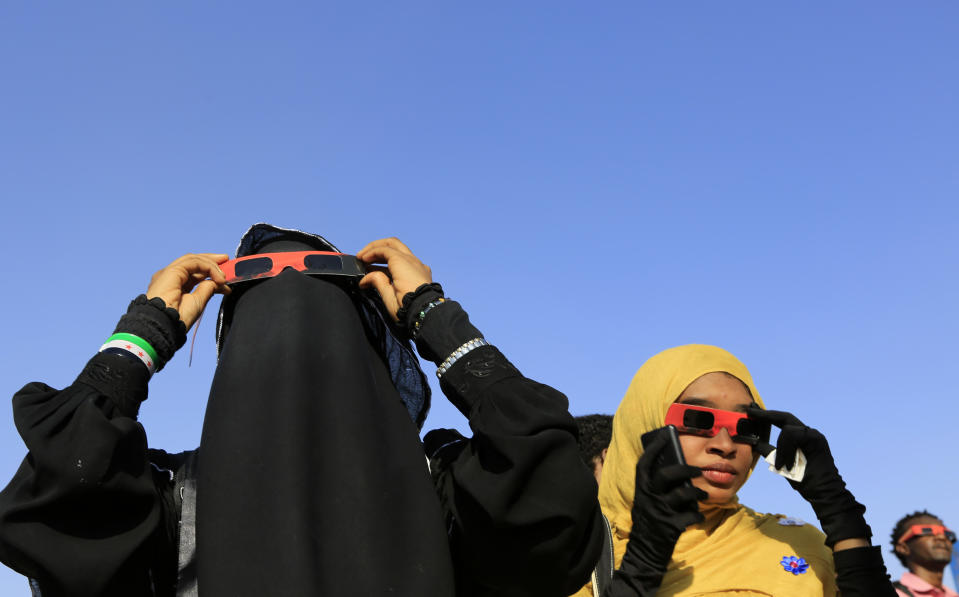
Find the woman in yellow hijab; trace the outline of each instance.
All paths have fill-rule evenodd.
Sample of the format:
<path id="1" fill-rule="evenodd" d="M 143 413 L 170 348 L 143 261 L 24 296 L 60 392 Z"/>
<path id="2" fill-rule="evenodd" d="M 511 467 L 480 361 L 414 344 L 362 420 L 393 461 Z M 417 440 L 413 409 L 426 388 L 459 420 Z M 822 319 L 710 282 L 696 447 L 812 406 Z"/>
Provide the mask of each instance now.
<path id="1" fill-rule="evenodd" d="M 871 532 L 863 516 L 865 510 L 845 487 L 823 436 L 786 412 L 767 411 L 746 367 L 731 354 L 715 346 L 686 345 L 664 351 L 648 360 L 637 372 L 614 417 L 613 432 L 600 484 L 599 501 L 611 527 L 613 574 L 593 579 L 576 597 L 623 597 L 633 595 L 686 596 L 749 596 L 812 597 L 841 595 L 895 596 L 878 548 L 869 544 Z M 788 481 L 813 506 L 825 534 L 812 526 L 782 515 L 760 514 L 738 502 L 737 494 L 760 456 L 773 448 L 767 443 L 770 424 L 781 428 L 774 462 L 777 468 L 798 474 L 802 464 L 792 465 L 797 456 L 806 460 L 803 478 Z M 675 423 L 686 464 L 663 464 L 657 460 L 669 446 L 664 424 Z M 644 455 L 642 436 L 650 431 L 648 449 Z"/>

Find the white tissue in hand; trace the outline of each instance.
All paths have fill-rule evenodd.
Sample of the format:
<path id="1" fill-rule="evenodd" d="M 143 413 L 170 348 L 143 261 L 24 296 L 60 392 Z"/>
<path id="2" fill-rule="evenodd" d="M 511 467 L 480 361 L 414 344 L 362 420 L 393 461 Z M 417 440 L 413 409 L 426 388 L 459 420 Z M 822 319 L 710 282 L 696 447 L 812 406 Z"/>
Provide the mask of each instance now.
<path id="1" fill-rule="evenodd" d="M 774 465 L 776 453 L 775 449 L 764 458 L 769 465 L 769 470 L 786 478 L 800 483 L 803 480 L 807 461 L 806 457 L 801 450 L 797 448 L 795 456 L 795 460 L 792 467 L 786 468 L 776 469 Z"/>

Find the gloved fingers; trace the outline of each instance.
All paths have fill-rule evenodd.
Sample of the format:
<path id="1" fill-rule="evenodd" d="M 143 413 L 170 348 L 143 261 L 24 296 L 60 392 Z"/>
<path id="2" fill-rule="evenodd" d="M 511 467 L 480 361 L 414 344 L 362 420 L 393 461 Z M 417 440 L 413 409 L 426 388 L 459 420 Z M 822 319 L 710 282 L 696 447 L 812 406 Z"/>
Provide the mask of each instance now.
<path id="1" fill-rule="evenodd" d="M 759 453 L 760 456 L 765 457 L 775 449 L 775 446 L 766 442 L 761 441 L 754 446 L 754 451 Z"/>
<path id="2" fill-rule="evenodd" d="M 656 462 L 659 456 L 668 443 L 668 438 L 664 428 L 649 433 L 653 440 L 644 445 L 644 451 L 637 464 L 637 486 L 641 479 L 651 479 Z"/>
<path id="3" fill-rule="evenodd" d="M 831 461 L 832 457 L 825 436 L 816 429 L 804 426 L 798 427 L 789 425 L 781 432 L 777 442 L 776 465 L 777 469 L 784 465 L 790 468 L 794 461 L 796 450 L 800 448 L 810 461 L 824 462 L 824 456 Z"/>
<path id="4" fill-rule="evenodd" d="M 667 492 L 674 487 L 678 486 L 689 480 L 702 474 L 702 470 L 698 467 L 687 465 L 680 465 L 667 465 L 653 472 L 650 487 L 653 492 L 657 494 L 662 494 Z"/>
<path id="5" fill-rule="evenodd" d="M 807 452 L 813 453 L 818 451 L 823 448 L 828 449 L 828 443 L 825 437 L 821 432 L 814 428 L 806 427 L 804 435 L 802 439 L 802 446 L 807 447 Z"/>
<path id="6" fill-rule="evenodd" d="M 792 468 L 796 455 L 796 451 L 799 447 L 800 441 L 804 429 L 790 425 L 781 431 L 777 440 L 776 454 L 774 466 L 778 469 L 784 468 Z"/>
<path id="7" fill-rule="evenodd" d="M 804 443 L 806 426 L 794 415 L 784 411 L 764 410 L 753 404 L 747 408 L 747 413 L 750 418 L 758 421 L 767 422 L 780 428 L 780 431 L 776 446 L 775 468 L 781 468 L 785 467 L 791 468 L 795 460 L 796 449 Z"/>
<path id="8" fill-rule="evenodd" d="M 748 405 L 747 412 L 749 418 L 764 422 L 768 422 L 782 429 L 788 425 L 803 426 L 805 425 L 794 415 L 788 412 L 783 411 L 765 410 L 754 404 Z"/>
<path id="9" fill-rule="evenodd" d="M 684 512 L 676 517 L 676 522 L 680 525 L 683 530 L 690 525 L 697 524 L 702 522 L 706 519 L 703 514 L 697 510 L 691 511 Z"/>
<path id="10" fill-rule="evenodd" d="M 687 511 L 698 511 L 698 507 L 697 503 L 708 498 L 708 494 L 702 490 L 692 486 L 680 486 L 663 495 L 662 499 L 667 506 L 674 511 L 678 512 Z"/>

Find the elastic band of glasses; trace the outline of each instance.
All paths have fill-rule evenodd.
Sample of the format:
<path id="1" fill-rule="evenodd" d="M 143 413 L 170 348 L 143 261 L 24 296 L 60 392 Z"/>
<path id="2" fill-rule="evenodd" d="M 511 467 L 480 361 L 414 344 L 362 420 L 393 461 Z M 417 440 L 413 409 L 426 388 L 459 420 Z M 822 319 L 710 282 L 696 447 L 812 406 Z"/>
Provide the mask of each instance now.
<path id="1" fill-rule="evenodd" d="M 116 333 L 108 338 L 106 342 L 101 346 L 99 352 L 103 352 L 107 351 L 112 352 L 117 349 L 124 351 L 135 357 L 143 363 L 146 367 L 151 377 L 156 370 L 157 354 L 151 345 L 144 339 L 132 334 L 124 333 Z"/>
<path id="2" fill-rule="evenodd" d="M 482 346 L 488 346 L 489 344 L 484 338 L 480 337 L 468 341 L 455 350 L 443 362 L 438 368 L 436 372 L 437 377 L 441 377 L 461 358 L 473 350 Z"/>
<path id="3" fill-rule="evenodd" d="M 447 298 L 441 297 L 429 303 L 417 314 L 417 318 L 414 322 L 411 331 L 411 335 L 413 339 L 416 339 L 427 314 L 434 308 L 446 302 Z"/>

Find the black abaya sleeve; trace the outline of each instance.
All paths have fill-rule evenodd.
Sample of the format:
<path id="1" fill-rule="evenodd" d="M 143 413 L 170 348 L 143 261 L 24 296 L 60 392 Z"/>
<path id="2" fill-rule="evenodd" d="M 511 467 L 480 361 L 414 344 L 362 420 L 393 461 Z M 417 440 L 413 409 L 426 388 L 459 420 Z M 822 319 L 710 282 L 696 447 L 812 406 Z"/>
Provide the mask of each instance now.
<path id="1" fill-rule="evenodd" d="M 441 378 L 441 387 L 449 399 L 467 416 L 474 436 L 468 440 L 449 430 L 432 431 L 425 439 L 437 490 L 447 513 L 459 595 L 521 595 L 566 596 L 583 586 L 597 561 L 602 544 L 603 523 L 597 500 L 597 484 L 578 454 L 576 423 L 568 411 L 568 399 L 555 389 L 524 377 L 495 347 L 485 345 L 464 355 Z M 417 341 L 420 352 L 440 364 L 455 348 L 480 335 L 457 303 L 450 301 L 430 311 Z"/>
<path id="2" fill-rule="evenodd" d="M 897 593 L 893 587 L 882 558 L 880 546 L 868 546 L 855 548 L 834 552 L 834 560 L 837 577 L 837 586 L 842 597 L 866 596 L 871 597 L 896 597 Z"/>
<path id="3" fill-rule="evenodd" d="M 132 596 L 169 595 L 176 574 L 175 523 L 171 472 L 152 465 L 144 430 L 136 420 L 136 406 L 146 397 L 148 376 L 143 363 L 114 354 L 99 353 L 92 358 L 73 384 L 59 391 L 39 382 L 27 384 L 13 398 L 15 424 L 29 451 L 11 482 L 0 493 L 0 560 L 9 567 L 37 581 L 44 596 Z M 157 451 L 153 461 L 166 455 Z M 159 319 L 158 330 L 167 323 Z M 160 310 L 155 317 L 166 317 Z"/>

